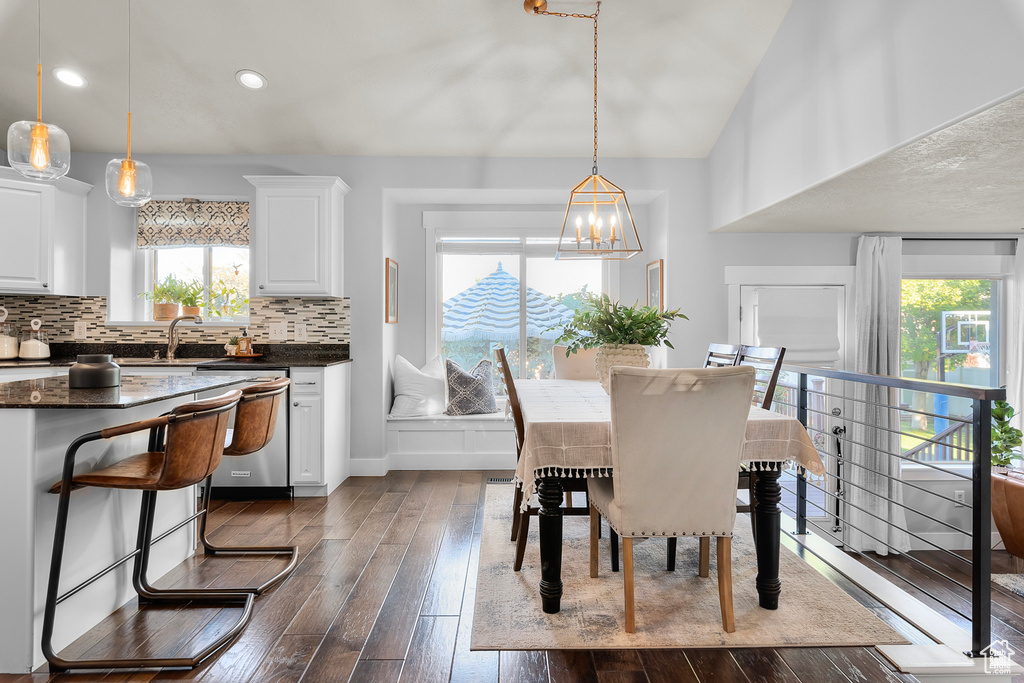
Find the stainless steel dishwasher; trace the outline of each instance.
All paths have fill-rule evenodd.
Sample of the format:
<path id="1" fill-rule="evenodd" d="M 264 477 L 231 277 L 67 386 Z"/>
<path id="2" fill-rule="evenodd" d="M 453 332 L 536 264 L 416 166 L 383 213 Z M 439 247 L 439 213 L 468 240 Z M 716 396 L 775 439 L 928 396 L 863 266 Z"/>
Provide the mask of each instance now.
<path id="1" fill-rule="evenodd" d="M 246 456 L 225 456 L 212 476 L 212 497 L 229 498 L 248 497 L 271 498 L 290 497 L 292 492 L 289 482 L 288 437 L 288 403 L 287 394 L 278 413 L 274 436 L 268 445 L 262 449 Z M 231 386 L 232 389 L 256 384 L 276 378 L 289 376 L 286 368 L 268 368 L 260 367 L 249 370 L 219 370 L 214 367 L 197 367 L 196 374 L 210 374 L 253 377 L 258 379 Z M 226 390 L 200 393 L 199 397 L 218 395 Z"/>

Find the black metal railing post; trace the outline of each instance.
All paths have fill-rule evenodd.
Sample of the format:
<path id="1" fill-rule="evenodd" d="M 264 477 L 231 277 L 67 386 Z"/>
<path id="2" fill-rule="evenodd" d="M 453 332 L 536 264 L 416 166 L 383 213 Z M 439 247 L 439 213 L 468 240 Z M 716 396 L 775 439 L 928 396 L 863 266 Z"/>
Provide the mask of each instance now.
<path id="1" fill-rule="evenodd" d="M 982 656 L 982 650 L 991 645 L 991 418 L 991 400 L 973 399 L 973 434 L 974 448 L 973 467 L 972 536 L 972 643 L 968 656 L 977 657 Z"/>
<path id="2" fill-rule="evenodd" d="M 797 483 L 796 534 L 803 535 L 807 534 L 807 481 L 805 472 L 798 472 Z M 802 371 L 799 375 L 798 397 L 797 418 L 806 430 L 808 419 L 808 394 L 807 389 L 808 375 Z"/>

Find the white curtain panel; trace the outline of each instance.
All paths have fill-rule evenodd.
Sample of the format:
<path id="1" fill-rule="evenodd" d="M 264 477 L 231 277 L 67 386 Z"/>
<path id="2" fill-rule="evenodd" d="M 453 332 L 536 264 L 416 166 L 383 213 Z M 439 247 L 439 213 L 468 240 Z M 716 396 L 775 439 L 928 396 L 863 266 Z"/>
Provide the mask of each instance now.
<path id="1" fill-rule="evenodd" d="M 1007 400 L 1017 413 L 1012 422 L 1019 428 L 1024 424 L 1024 364 L 1024 238 L 1017 238 L 1012 276 L 1008 278 L 1006 336 L 1007 344 L 1006 355 L 1008 359 L 1006 380 Z"/>
<path id="2" fill-rule="evenodd" d="M 853 420 L 848 425 L 847 504 L 846 545 L 854 550 L 872 551 L 880 555 L 910 550 L 910 538 L 907 533 L 900 470 L 901 445 L 899 435 L 898 391 L 863 383 L 853 383 Z M 858 244 L 855 279 L 855 308 L 856 338 L 854 371 L 862 373 L 895 376 L 900 375 L 900 313 L 902 272 L 901 255 L 901 237 L 861 236 Z"/>

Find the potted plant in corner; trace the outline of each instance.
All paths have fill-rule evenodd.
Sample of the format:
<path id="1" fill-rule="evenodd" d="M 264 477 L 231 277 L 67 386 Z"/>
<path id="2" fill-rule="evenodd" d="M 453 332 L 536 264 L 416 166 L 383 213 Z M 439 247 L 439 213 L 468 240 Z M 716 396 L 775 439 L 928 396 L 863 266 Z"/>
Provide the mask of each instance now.
<path id="1" fill-rule="evenodd" d="M 561 335 L 555 342 L 567 345 L 567 355 L 582 349 L 597 348 L 596 367 L 602 387 L 608 392 L 609 371 L 612 366 L 621 365 L 637 367 L 649 367 L 650 361 L 649 354 L 644 347 L 664 344 L 670 348 L 674 348 L 667 338 L 671 322 L 678 318 L 689 319 L 677 309 L 661 312 L 655 308 L 636 305 L 626 306 L 613 301 L 606 295 L 591 295 L 575 313 L 572 319 L 561 328 Z"/>
<path id="2" fill-rule="evenodd" d="M 178 309 L 183 296 L 184 284 L 172 275 L 168 275 L 164 280 L 155 284 L 152 292 L 143 293 L 146 299 L 153 302 L 153 320 L 158 321 L 168 321 L 178 317 Z"/>
<path id="3" fill-rule="evenodd" d="M 181 284 L 181 297 L 182 315 L 188 315 L 199 316 L 204 302 L 203 296 L 204 292 L 204 287 L 202 283 L 196 279 L 190 282 Z"/>
<path id="4" fill-rule="evenodd" d="M 1024 529 L 1019 522 L 1024 516 L 1024 478 L 1019 471 L 1011 471 L 1012 461 L 1021 459 L 1022 432 L 1009 424 L 1016 411 L 1005 401 L 995 401 L 992 406 L 991 445 L 991 508 L 996 527 L 1007 551 L 1014 559 L 1015 573 L 1024 572 Z"/>

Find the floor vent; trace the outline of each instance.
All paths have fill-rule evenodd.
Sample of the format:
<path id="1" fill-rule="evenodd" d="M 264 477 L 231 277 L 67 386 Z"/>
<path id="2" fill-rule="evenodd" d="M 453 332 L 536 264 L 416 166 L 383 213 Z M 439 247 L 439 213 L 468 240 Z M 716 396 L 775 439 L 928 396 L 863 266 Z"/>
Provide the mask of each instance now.
<path id="1" fill-rule="evenodd" d="M 513 479 L 510 477 L 488 477 L 487 484 L 509 484 L 513 482 Z"/>

